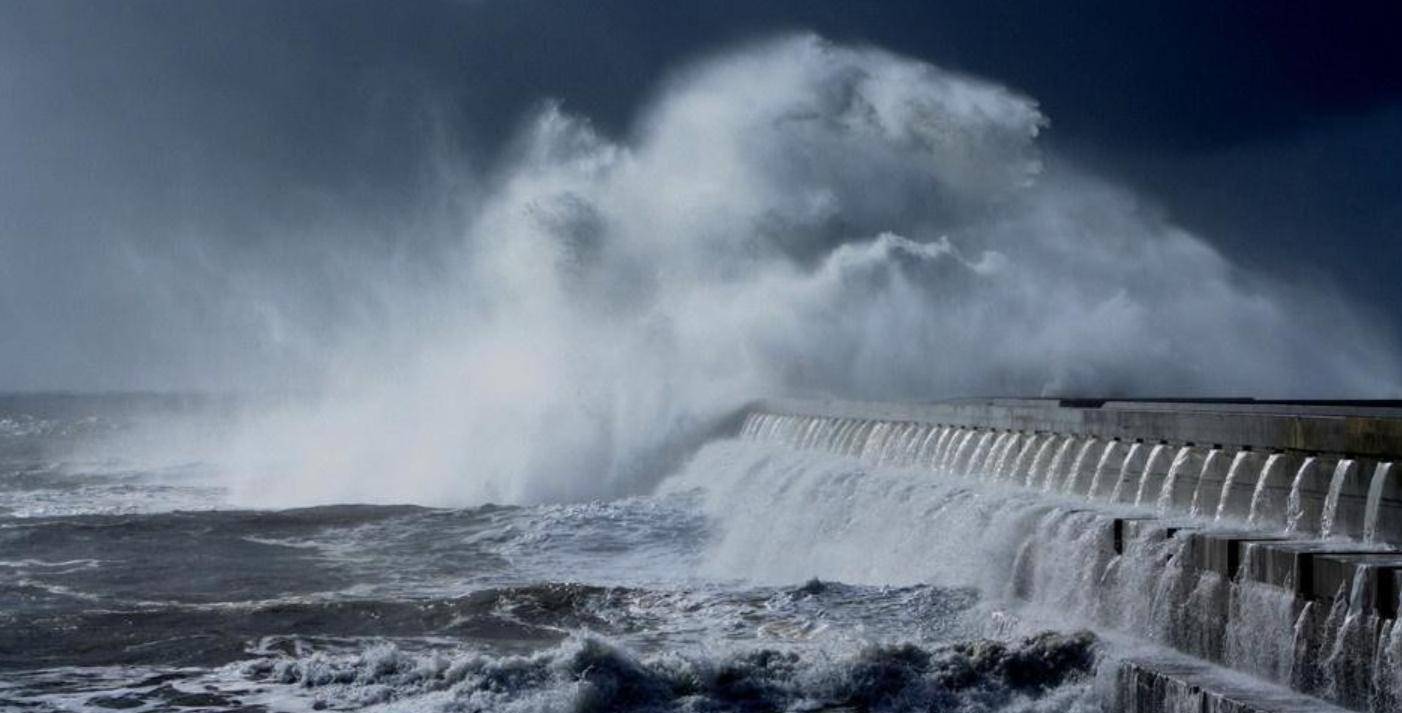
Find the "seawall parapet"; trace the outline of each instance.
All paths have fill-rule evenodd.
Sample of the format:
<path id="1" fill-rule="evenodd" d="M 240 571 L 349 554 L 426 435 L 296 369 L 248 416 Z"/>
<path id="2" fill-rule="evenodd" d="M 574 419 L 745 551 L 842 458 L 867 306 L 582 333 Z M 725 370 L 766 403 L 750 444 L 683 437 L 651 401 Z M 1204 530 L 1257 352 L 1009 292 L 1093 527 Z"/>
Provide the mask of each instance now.
<path id="1" fill-rule="evenodd" d="M 1229 447 L 1346 454 L 1361 458 L 1402 456 L 1402 401 L 1261 401 L 1245 399 L 1209 400 L 963 399 L 925 403 L 864 402 L 826 399 L 768 398 L 752 404 L 750 411 L 914 422 L 1030 432 L 1069 434 L 1130 441 L 1213 444 Z"/>
<path id="2" fill-rule="evenodd" d="M 1099 583 L 1081 596 L 1084 616 L 1191 656 L 1172 665 L 1121 661 L 1121 708 L 1149 713 L 1173 710 L 1325 710 L 1334 705 L 1358 711 L 1396 712 L 1402 692 L 1402 630 L 1396 626 L 1402 586 L 1402 484 L 1393 465 L 1402 455 L 1402 404 L 1395 402 L 1307 402 L 1056 399 L 966 399 L 916 405 L 810 399 L 764 399 L 749 407 L 738 436 L 850 456 L 878 466 L 931 471 L 934 475 L 1025 488 L 1063 503 L 1045 516 L 1062 522 L 1027 540 L 1011 578 L 1015 596 L 1038 600 L 1038 562 L 1075 561 L 1078 581 Z M 1248 674 L 1274 693 L 1252 697 L 1240 694 L 1252 686 L 1208 691 L 1209 683 L 1241 680 L 1240 674 L 1212 674 L 1214 665 Z M 1046 541 L 1047 532 L 1075 532 L 1070 542 Z"/>

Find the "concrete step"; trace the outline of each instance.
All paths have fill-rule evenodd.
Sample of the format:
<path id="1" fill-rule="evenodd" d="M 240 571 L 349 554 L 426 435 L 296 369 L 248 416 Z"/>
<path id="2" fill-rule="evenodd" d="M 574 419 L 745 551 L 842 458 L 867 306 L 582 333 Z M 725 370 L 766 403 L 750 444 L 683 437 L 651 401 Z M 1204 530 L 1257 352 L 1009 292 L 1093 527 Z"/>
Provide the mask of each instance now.
<path id="1" fill-rule="evenodd" d="M 1106 699 L 1105 707 L 1108 713 L 1346 713 L 1344 709 L 1319 699 L 1282 687 L 1269 684 L 1189 657 L 1166 653 L 1128 658 L 1109 664 L 1116 666 L 1113 694 Z"/>

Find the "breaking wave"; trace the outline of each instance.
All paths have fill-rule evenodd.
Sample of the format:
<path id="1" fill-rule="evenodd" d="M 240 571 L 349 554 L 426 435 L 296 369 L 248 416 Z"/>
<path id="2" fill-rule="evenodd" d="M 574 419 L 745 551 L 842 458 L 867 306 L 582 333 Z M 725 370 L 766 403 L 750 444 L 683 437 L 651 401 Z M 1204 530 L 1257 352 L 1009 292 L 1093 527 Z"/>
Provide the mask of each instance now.
<path id="1" fill-rule="evenodd" d="M 641 656 L 592 636 L 576 637 L 557 648 L 529 656 L 413 656 L 387 644 L 352 656 L 269 659 L 249 665 L 243 672 L 251 679 L 315 689 L 325 704 L 359 706 L 419 697 L 415 709 L 442 711 L 571 711 L 578 713 L 613 711 L 875 711 L 938 710 L 962 713 L 1010 710 L 1093 710 L 1088 681 L 1096 660 L 1094 637 L 1087 632 L 1066 635 L 1048 632 L 1013 643 L 976 641 L 926 649 L 912 645 L 868 646 L 851 653 L 829 657 L 776 649 L 754 649 L 740 653 L 703 657 L 676 655 Z"/>
<path id="2" fill-rule="evenodd" d="M 672 75 L 626 136 L 610 138 L 557 104 L 545 103 L 474 201 L 462 240 L 440 257 L 441 275 L 406 284 L 387 269 L 365 268 L 367 320 L 335 331 L 345 337 L 323 345 L 325 399 L 253 419 L 224 458 L 238 474 L 235 496 L 256 505 L 375 501 L 446 505 L 574 501 L 644 492 L 748 399 L 766 393 L 818 391 L 865 399 L 1080 392 L 1180 394 L 1378 395 L 1396 393 L 1401 382 L 1392 344 L 1323 288 L 1275 284 L 1236 265 L 1123 190 L 1042 154 L 1036 138 L 1049 123 L 1034 100 L 1004 87 L 877 49 L 836 45 L 808 34 L 737 47 Z M 279 333 L 297 335 L 299 324 L 278 322 Z"/>

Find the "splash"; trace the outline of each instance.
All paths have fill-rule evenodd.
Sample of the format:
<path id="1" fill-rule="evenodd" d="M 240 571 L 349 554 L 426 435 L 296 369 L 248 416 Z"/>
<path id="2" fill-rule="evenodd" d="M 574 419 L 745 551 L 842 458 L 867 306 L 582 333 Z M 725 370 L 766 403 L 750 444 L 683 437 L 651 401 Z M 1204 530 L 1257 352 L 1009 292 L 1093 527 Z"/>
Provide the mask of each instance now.
<path id="1" fill-rule="evenodd" d="M 1028 702 L 1042 700 L 1048 710 L 1091 711 L 1096 706 L 1088 682 L 1096 658 L 1094 637 L 1088 633 L 1065 635 L 1050 632 L 1012 643 L 972 642 L 929 650 L 910 645 L 869 647 L 838 657 L 812 659 L 790 651 L 762 649 L 707 658 L 668 655 L 644 657 L 594 637 L 578 637 L 555 649 L 531 656 L 413 656 L 387 644 L 355 656 L 295 658 L 261 662 L 245 671 L 250 680 L 302 685 L 346 707 L 414 702 L 416 709 L 431 711 L 552 711 L 775 710 L 888 710 L 933 709 L 964 712 L 1042 710 Z"/>
<path id="2" fill-rule="evenodd" d="M 253 419 L 225 456 L 237 473 L 237 496 L 252 504 L 364 501 L 446 504 L 565 501 L 643 492 L 744 402 L 759 394 L 808 391 L 864 398 L 1086 392 L 1370 394 L 1394 392 L 1399 380 L 1390 347 L 1330 295 L 1270 284 L 1240 271 L 1206 243 L 1145 209 L 1130 193 L 1043 157 L 1035 139 L 1048 124 L 1035 101 L 1008 89 L 876 49 L 838 46 L 808 34 L 740 47 L 675 73 L 624 137 L 605 137 L 585 119 L 547 102 L 524 127 L 513 151 L 476 196 L 461 241 L 442 258 L 441 275 L 366 280 L 367 325 L 346 328 L 323 357 L 327 377 L 317 401 Z M 1015 477 L 1042 477 L 1051 442 L 1029 453 L 1029 440 L 1008 463 Z"/>

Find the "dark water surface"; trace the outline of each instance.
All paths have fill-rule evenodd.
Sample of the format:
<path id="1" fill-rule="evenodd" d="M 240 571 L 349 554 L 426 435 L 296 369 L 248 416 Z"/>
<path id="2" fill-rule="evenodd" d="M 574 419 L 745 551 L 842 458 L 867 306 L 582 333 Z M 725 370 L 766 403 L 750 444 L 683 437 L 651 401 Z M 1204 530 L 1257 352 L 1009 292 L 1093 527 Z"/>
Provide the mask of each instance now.
<path id="1" fill-rule="evenodd" d="M 0 710 L 281 710 L 354 709 L 443 711 L 726 710 L 1069 710 L 1090 705 L 1085 675 L 1094 663 L 1089 635 L 1055 635 L 986 642 L 988 616 L 972 588 L 816 581 L 775 583 L 725 575 L 705 566 L 717 535 L 702 492 L 691 490 L 583 504 L 458 509 L 350 504 L 254 511 L 230 508 L 217 466 L 195 459 L 150 460 L 138 446 L 151 420 L 180 420 L 191 434 L 219 419 L 227 406 L 216 402 L 160 397 L 25 397 L 0 400 Z"/>

